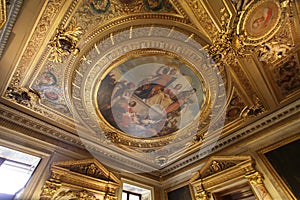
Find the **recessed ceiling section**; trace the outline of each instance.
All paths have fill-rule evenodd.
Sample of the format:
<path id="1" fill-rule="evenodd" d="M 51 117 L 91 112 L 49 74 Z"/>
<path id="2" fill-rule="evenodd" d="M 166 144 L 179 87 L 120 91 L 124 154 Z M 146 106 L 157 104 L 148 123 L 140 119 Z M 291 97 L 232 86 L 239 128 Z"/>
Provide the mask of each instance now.
<path id="1" fill-rule="evenodd" d="M 101 161 L 112 166 L 114 162 L 120 167 L 145 172 L 155 171 L 155 177 L 170 174 L 192 162 L 202 159 L 209 154 L 241 140 L 259 131 L 255 129 L 247 130 L 240 135 L 237 131 L 291 102 L 299 98 L 299 15 L 296 9 L 298 2 L 286 0 L 281 1 L 261 0 L 245 1 L 225 0 L 212 1 L 148 0 L 76 0 L 72 1 L 47 0 L 38 3 L 42 10 L 33 12 L 36 20 L 26 33 L 21 25 L 22 19 L 15 27 L 17 40 L 12 39 L 11 45 L 0 62 L 8 67 L 12 75 L 7 83 L 3 83 L 1 103 L 22 112 L 16 117 L 7 112 L 6 117 L 11 121 L 17 119 L 19 124 L 36 131 L 39 138 L 50 137 L 56 141 L 87 149 L 96 157 L 101 156 Z M 31 12 L 28 8 L 34 7 L 37 3 L 26 1 L 20 18 L 25 19 Z M 270 123 L 261 122 L 260 128 L 265 129 Z M 22 45 L 13 43 L 22 40 Z"/>
<path id="2" fill-rule="evenodd" d="M 72 112 L 78 122 L 85 125 L 92 135 L 102 142 L 110 145 L 112 149 L 128 150 L 140 158 L 147 156 L 151 162 L 156 163 L 160 167 L 167 163 L 171 154 L 185 150 L 192 141 L 195 135 L 200 133 L 205 134 L 211 124 L 221 116 L 225 106 L 226 98 L 225 83 L 228 83 L 225 71 L 220 72 L 217 67 L 212 67 L 213 61 L 200 43 L 201 39 L 191 33 L 185 34 L 175 27 L 171 27 L 150 25 L 146 26 L 129 27 L 115 33 L 110 33 L 109 36 L 93 44 L 88 45 L 93 47 L 85 52 L 81 51 L 75 61 L 74 68 L 69 70 L 72 74 L 65 77 L 74 77 L 68 84 L 72 89 L 69 96 L 73 105 Z M 79 133 L 84 139 L 87 133 Z"/>

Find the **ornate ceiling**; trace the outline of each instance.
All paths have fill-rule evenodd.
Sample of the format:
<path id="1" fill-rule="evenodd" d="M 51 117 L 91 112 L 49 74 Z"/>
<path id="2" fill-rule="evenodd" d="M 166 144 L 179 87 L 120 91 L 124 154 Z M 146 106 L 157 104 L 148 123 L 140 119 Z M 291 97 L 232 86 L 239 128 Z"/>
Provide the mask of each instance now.
<path id="1" fill-rule="evenodd" d="M 7 21 L 0 33 L 8 36 L 1 39 L 1 48 L 5 49 L 0 62 L 1 72 L 1 115 L 2 125 L 39 139 L 68 148 L 87 150 L 100 161 L 115 168 L 125 169 L 137 172 L 146 172 L 158 177 L 167 176 L 211 154 L 252 136 L 256 135 L 264 129 L 294 115 L 298 115 L 300 90 L 299 38 L 299 1 L 277 0 L 191 0 L 187 1 L 173 0 L 76 0 L 70 1 L 46 0 L 26 2 L 18 1 L 10 3 L 22 4 L 21 10 L 7 7 Z M 18 17 L 9 15 L 14 12 L 19 12 Z"/>

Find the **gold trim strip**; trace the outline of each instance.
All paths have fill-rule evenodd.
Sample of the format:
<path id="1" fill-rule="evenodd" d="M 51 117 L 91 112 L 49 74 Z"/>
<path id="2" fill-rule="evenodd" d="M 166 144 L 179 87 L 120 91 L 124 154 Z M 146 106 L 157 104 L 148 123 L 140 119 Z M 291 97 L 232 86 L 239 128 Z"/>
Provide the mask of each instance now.
<path id="1" fill-rule="evenodd" d="M 2 29 L 2 28 L 5 24 L 7 19 L 6 16 L 6 1 L 4 0 L 0 0 L 0 29 Z"/>

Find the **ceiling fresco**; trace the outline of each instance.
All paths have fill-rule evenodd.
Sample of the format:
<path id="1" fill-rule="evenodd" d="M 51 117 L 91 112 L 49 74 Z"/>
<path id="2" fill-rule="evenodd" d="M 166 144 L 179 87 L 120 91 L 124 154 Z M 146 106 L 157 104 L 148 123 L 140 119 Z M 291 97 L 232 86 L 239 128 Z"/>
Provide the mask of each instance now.
<path id="1" fill-rule="evenodd" d="M 276 110 L 299 99 L 300 91 L 299 37 L 299 2 L 286 0 L 218 0 L 214 1 L 202 0 L 181 1 L 177 0 L 77 0 L 72 1 L 46 0 L 38 3 L 40 10 L 30 28 L 31 32 L 26 34 L 16 28 L 15 34 L 25 34 L 22 45 L 13 58 L 4 53 L 1 65 L 11 66 L 10 75 L 3 84 L 1 103 L 34 117 L 47 125 L 28 120 L 28 126 L 38 132 L 39 137 L 52 138 L 74 147 L 88 149 L 96 158 L 100 156 L 104 163 L 117 168 L 121 166 L 136 171 L 148 172 L 156 176 L 165 176 L 220 149 L 255 133 L 249 130 L 238 137 L 233 135 L 250 123 L 269 115 Z M 3 115 L 9 121 L 9 112 L 3 111 Z M 24 13 L 18 17 L 25 17 L 28 8 L 24 7 Z M 1 31 L 11 31 L 5 28 Z"/>
<path id="2" fill-rule="evenodd" d="M 198 113 L 203 101 L 203 93 L 200 80 L 186 65 L 172 58 L 163 57 L 158 55 L 156 56 L 145 56 L 127 61 L 119 65 L 108 73 L 103 80 L 98 91 L 98 95 L 97 102 L 100 109 L 100 115 L 112 126 L 130 135 L 141 138 L 158 137 L 171 134 L 176 131 L 186 126 L 195 118 Z"/>

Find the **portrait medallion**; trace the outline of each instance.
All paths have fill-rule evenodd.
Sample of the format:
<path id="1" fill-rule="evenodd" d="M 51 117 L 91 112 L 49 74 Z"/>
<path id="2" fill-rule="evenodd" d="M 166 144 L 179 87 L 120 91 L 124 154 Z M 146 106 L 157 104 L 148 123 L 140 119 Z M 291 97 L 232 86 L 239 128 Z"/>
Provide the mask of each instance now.
<path id="1" fill-rule="evenodd" d="M 240 21 L 238 27 L 238 33 L 245 33 L 247 36 L 245 43 L 252 44 L 263 43 L 261 42 L 266 41 L 269 39 L 277 32 L 284 20 L 283 13 L 278 2 L 270 1 L 259 1 L 248 6 L 245 11 L 241 16 Z"/>

